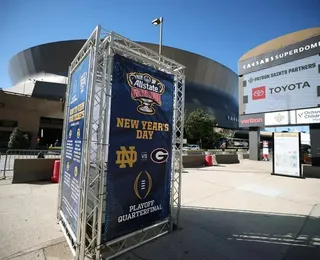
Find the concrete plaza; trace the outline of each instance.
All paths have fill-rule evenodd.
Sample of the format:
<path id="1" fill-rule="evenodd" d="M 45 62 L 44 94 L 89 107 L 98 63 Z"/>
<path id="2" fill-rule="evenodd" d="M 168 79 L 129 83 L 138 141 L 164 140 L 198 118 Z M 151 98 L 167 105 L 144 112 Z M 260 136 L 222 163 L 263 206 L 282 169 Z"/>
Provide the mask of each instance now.
<path id="1" fill-rule="evenodd" d="M 271 163 L 242 160 L 240 164 L 215 166 L 198 169 L 185 169 L 182 181 L 182 205 L 179 231 L 156 240 L 117 258 L 123 260 L 197 260 L 226 259 L 233 260 L 242 259 L 264 259 L 268 260 L 287 259 L 320 259 L 320 179 L 297 179 L 270 175 L 271 169 Z M 56 218 L 57 184 L 10 184 L 10 180 L 1 180 L 0 187 L 0 259 L 38 259 L 42 260 L 71 259 L 71 255 L 57 224 Z"/>

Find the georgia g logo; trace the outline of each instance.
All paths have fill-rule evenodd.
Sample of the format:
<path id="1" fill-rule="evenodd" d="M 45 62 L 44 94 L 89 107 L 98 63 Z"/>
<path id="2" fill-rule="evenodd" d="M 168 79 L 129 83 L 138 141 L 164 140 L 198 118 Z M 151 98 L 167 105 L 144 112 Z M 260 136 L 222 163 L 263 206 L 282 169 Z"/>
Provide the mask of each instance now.
<path id="1" fill-rule="evenodd" d="M 150 157 L 153 162 L 159 164 L 165 163 L 168 160 L 169 154 L 167 150 L 163 148 L 157 148 L 151 152 Z"/>

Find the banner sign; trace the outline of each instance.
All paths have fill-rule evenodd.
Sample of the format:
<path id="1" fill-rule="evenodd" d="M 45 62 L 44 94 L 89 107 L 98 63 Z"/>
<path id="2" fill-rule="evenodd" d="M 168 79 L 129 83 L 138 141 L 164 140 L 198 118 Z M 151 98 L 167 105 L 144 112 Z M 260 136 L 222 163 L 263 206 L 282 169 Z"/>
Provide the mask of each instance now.
<path id="1" fill-rule="evenodd" d="M 173 76 L 115 54 L 112 79 L 112 97 L 110 121 L 110 129 L 108 159 L 107 186 L 105 224 L 103 237 L 106 242 L 151 225 L 159 221 L 164 220 L 169 216 L 172 143 L 173 99 L 174 80 Z"/>
<path id="2" fill-rule="evenodd" d="M 320 108 L 312 108 L 314 109 L 309 109 L 297 110 L 296 113 L 296 123 L 299 124 L 309 124 L 320 123 Z"/>
<path id="3" fill-rule="evenodd" d="M 320 102 L 320 72 L 319 68 L 320 62 L 320 55 L 313 56 L 260 71 L 251 73 L 243 76 L 243 99 L 244 113 L 248 114 L 278 111 L 298 109 L 300 108 L 317 107 Z"/>
<path id="4" fill-rule="evenodd" d="M 82 152 L 83 148 L 83 130 L 85 126 L 87 96 L 88 90 L 89 72 L 91 56 L 90 53 L 80 64 L 71 75 L 69 91 L 69 107 L 67 112 L 65 138 L 66 139 L 62 156 L 63 156 L 63 165 L 61 165 L 63 172 L 61 179 L 62 184 L 61 209 L 67 221 L 75 235 L 75 237 L 77 234 L 78 214 L 80 205 L 80 194 L 81 178 L 83 169 L 81 169 Z"/>
<path id="5" fill-rule="evenodd" d="M 239 62 L 238 67 L 238 74 L 241 76 L 252 72 L 257 71 L 297 60 L 312 56 L 320 53 L 320 36 L 317 36 L 310 38 L 274 51 L 270 52 Z"/>
<path id="6" fill-rule="evenodd" d="M 273 133 L 274 140 L 273 163 L 273 174 L 285 175 L 295 177 L 301 177 L 300 149 L 300 133 Z"/>
<path id="7" fill-rule="evenodd" d="M 283 112 L 278 112 L 266 113 L 265 116 L 265 126 L 273 126 L 284 125 L 288 125 L 289 123 L 289 112 L 287 111 L 281 111 Z"/>
<path id="8" fill-rule="evenodd" d="M 239 127 L 261 127 L 265 126 L 264 114 L 262 112 L 261 114 L 243 115 L 239 115 Z"/>

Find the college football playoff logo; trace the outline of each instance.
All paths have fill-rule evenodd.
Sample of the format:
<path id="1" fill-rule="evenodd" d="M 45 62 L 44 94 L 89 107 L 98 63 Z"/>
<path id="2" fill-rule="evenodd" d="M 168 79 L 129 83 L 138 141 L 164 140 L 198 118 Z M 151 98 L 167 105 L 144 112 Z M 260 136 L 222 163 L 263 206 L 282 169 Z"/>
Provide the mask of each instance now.
<path id="1" fill-rule="evenodd" d="M 136 196 L 140 199 L 144 199 L 150 194 L 152 187 L 152 179 L 150 174 L 146 171 L 141 171 L 137 176 L 135 179 L 134 184 L 134 192 Z"/>
<path id="2" fill-rule="evenodd" d="M 154 150 L 153 150 L 150 155 L 151 160 L 155 163 L 160 164 L 164 163 L 168 160 L 169 154 L 167 150 L 163 148 L 158 148 Z"/>
<path id="3" fill-rule="evenodd" d="M 155 115 L 155 109 L 153 105 L 161 106 L 162 102 L 161 97 L 165 90 L 165 85 L 159 80 L 146 73 L 132 72 L 127 74 L 127 81 L 131 89 L 131 98 L 141 103 L 137 108 L 137 111 L 142 114 L 149 115 Z"/>

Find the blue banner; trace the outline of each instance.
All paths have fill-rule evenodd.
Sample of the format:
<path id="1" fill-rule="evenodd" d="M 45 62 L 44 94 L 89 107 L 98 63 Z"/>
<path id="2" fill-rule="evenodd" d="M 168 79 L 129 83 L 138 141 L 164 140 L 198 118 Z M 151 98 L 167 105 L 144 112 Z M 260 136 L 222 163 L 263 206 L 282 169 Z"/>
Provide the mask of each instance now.
<path id="1" fill-rule="evenodd" d="M 173 76 L 115 54 L 114 60 L 112 90 L 112 95 L 108 160 L 106 214 L 103 237 L 105 242 L 151 225 L 167 218 L 170 212 L 170 192 L 173 112 Z"/>
<path id="2" fill-rule="evenodd" d="M 78 214 L 80 203 L 80 196 L 81 178 L 82 172 L 81 165 L 83 145 L 83 132 L 85 125 L 86 109 L 89 75 L 90 59 L 90 55 L 88 55 L 71 75 L 69 94 L 69 107 L 67 112 L 65 136 L 66 141 L 63 152 L 63 165 L 61 166 L 63 170 L 62 178 L 61 180 L 62 184 L 61 209 L 74 234 L 77 235 Z"/>

